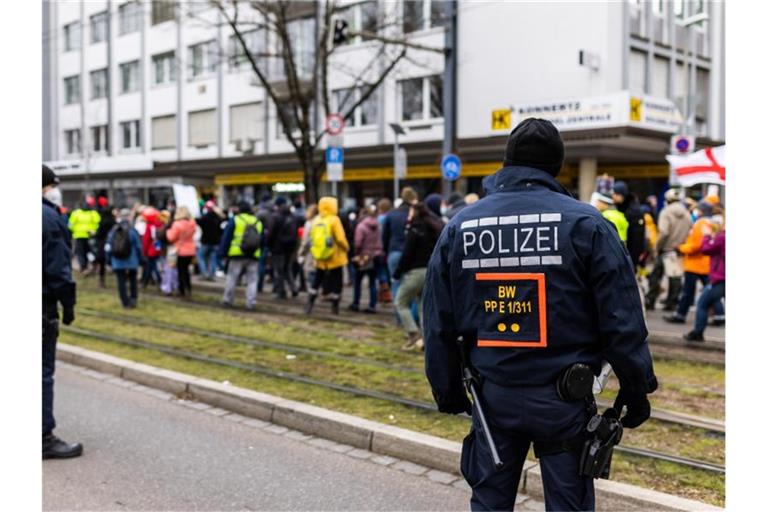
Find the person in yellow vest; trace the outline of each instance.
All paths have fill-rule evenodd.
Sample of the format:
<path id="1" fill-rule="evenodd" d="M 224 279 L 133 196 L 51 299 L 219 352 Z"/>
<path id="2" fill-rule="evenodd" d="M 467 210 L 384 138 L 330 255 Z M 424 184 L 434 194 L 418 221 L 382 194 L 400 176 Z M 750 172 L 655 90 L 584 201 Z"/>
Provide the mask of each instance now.
<path id="1" fill-rule="evenodd" d="M 246 309 L 255 309 L 258 290 L 258 266 L 265 238 L 263 223 L 253 214 L 250 204 L 242 200 L 238 205 L 236 214 L 230 218 L 222 236 L 219 248 L 219 256 L 221 261 L 228 260 L 226 280 L 222 303 L 225 307 L 233 307 L 235 290 L 240 275 L 245 273 L 246 283 Z"/>
<path id="2" fill-rule="evenodd" d="M 324 290 L 331 298 L 333 314 L 339 314 L 339 305 L 343 284 L 343 268 L 347 265 L 349 245 L 340 219 L 338 215 L 338 200 L 334 197 L 322 197 L 318 205 L 319 215 L 314 218 L 310 231 L 310 250 L 316 263 L 316 273 L 309 289 L 309 296 L 305 311 L 309 315 L 315 303 L 321 283 Z"/>
<path id="3" fill-rule="evenodd" d="M 94 198 L 89 196 L 83 204 L 78 208 L 72 211 L 69 217 L 68 226 L 71 232 L 75 247 L 75 252 L 78 262 L 80 274 L 86 274 L 88 269 L 88 254 L 90 251 L 90 239 L 96 234 L 101 220 L 101 216 L 94 208 L 96 203 Z"/>
<path id="4" fill-rule="evenodd" d="M 613 199 L 610 195 L 597 191 L 592 194 L 591 204 L 597 208 L 601 213 L 603 217 L 614 225 L 618 232 L 619 237 L 622 243 L 626 246 L 628 229 L 629 225 L 625 215 L 615 208 Z"/>

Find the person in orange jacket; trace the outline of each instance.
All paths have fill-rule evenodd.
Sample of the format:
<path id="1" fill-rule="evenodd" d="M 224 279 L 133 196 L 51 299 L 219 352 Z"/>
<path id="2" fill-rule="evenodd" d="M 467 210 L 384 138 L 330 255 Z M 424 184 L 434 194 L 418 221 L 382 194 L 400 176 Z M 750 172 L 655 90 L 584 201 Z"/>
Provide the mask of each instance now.
<path id="1" fill-rule="evenodd" d="M 678 251 L 683 255 L 684 280 L 682 296 L 674 314 L 664 316 L 664 320 L 671 323 L 685 323 L 687 313 L 695 298 L 697 282 L 701 282 L 704 286 L 708 285 L 710 265 L 710 257 L 701 251 L 704 238 L 712 233 L 712 226 L 709 219 L 713 212 L 712 204 L 706 201 L 701 201 L 695 207 L 693 213 L 696 220 L 685 242 L 678 247 Z M 714 303 L 715 319 L 724 318 L 724 309 L 721 301 Z"/>

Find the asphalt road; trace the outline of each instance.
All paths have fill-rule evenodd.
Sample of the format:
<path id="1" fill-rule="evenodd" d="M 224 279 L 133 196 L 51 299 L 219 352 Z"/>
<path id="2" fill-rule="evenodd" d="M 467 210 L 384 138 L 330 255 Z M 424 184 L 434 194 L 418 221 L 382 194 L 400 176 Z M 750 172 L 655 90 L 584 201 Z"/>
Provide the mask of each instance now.
<path id="1" fill-rule="evenodd" d="M 110 383 L 79 374 L 65 367 L 58 367 L 55 391 L 55 413 L 60 427 L 55 432 L 63 438 L 84 443 L 84 455 L 76 459 L 43 461 L 43 504 L 45 510 L 460 510 L 468 510 L 469 492 L 454 486 L 433 482 L 423 476 L 414 476 L 392 468 L 313 446 L 304 442 L 215 416 Z"/>

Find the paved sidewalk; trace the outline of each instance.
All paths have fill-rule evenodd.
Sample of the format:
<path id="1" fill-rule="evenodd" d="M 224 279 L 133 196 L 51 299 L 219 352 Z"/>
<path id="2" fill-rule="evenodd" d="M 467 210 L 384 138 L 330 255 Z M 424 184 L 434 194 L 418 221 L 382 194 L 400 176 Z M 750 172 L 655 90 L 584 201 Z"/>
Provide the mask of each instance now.
<path id="1" fill-rule="evenodd" d="M 122 379 L 60 362 L 57 369 L 56 414 L 61 427 L 57 431 L 64 439 L 84 442 L 84 456 L 71 460 L 49 460 L 44 462 L 44 510 L 444 510 L 468 510 L 469 491 L 464 481 L 456 476 L 405 461 L 380 455 L 225 411 L 199 402 L 179 400 L 172 395 Z M 543 503 L 520 495 L 518 510 L 544 510 Z"/>

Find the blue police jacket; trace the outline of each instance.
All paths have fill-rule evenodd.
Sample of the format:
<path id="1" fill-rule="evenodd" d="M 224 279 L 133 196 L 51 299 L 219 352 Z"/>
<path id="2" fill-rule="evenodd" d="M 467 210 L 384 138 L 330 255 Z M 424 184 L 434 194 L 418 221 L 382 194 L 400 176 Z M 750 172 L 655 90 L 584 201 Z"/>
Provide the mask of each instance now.
<path id="1" fill-rule="evenodd" d="M 482 180 L 488 196 L 458 212 L 443 231 L 429 263 L 424 294 L 424 332 L 427 376 L 439 407 L 455 402 L 459 393 L 463 393 L 457 337 L 462 335 L 469 346 L 469 361 L 482 377 L 504 386 L 537 386 L 553 383 L 564 369 L 577 362 L 588 364 L 597 375 L 604 359 L 611 363 L 624 389 L 648 394 L 657 388 L 639 293 L 631 261 L 616 232 L 594 207 L 576 200 L 550 174 L 532 167 L 505 167 Z"/>
<path id="2" fill-rule="evenodd" d="M 65 307 L 73 307 L 75 303 L 75 283 L 72 278 L 71 265 L 71 235 L 64 217 L 53 203 L 43 198 L 42 203 L 42 291 L 44 302 L 53 303 L 59 302 Z"/>

